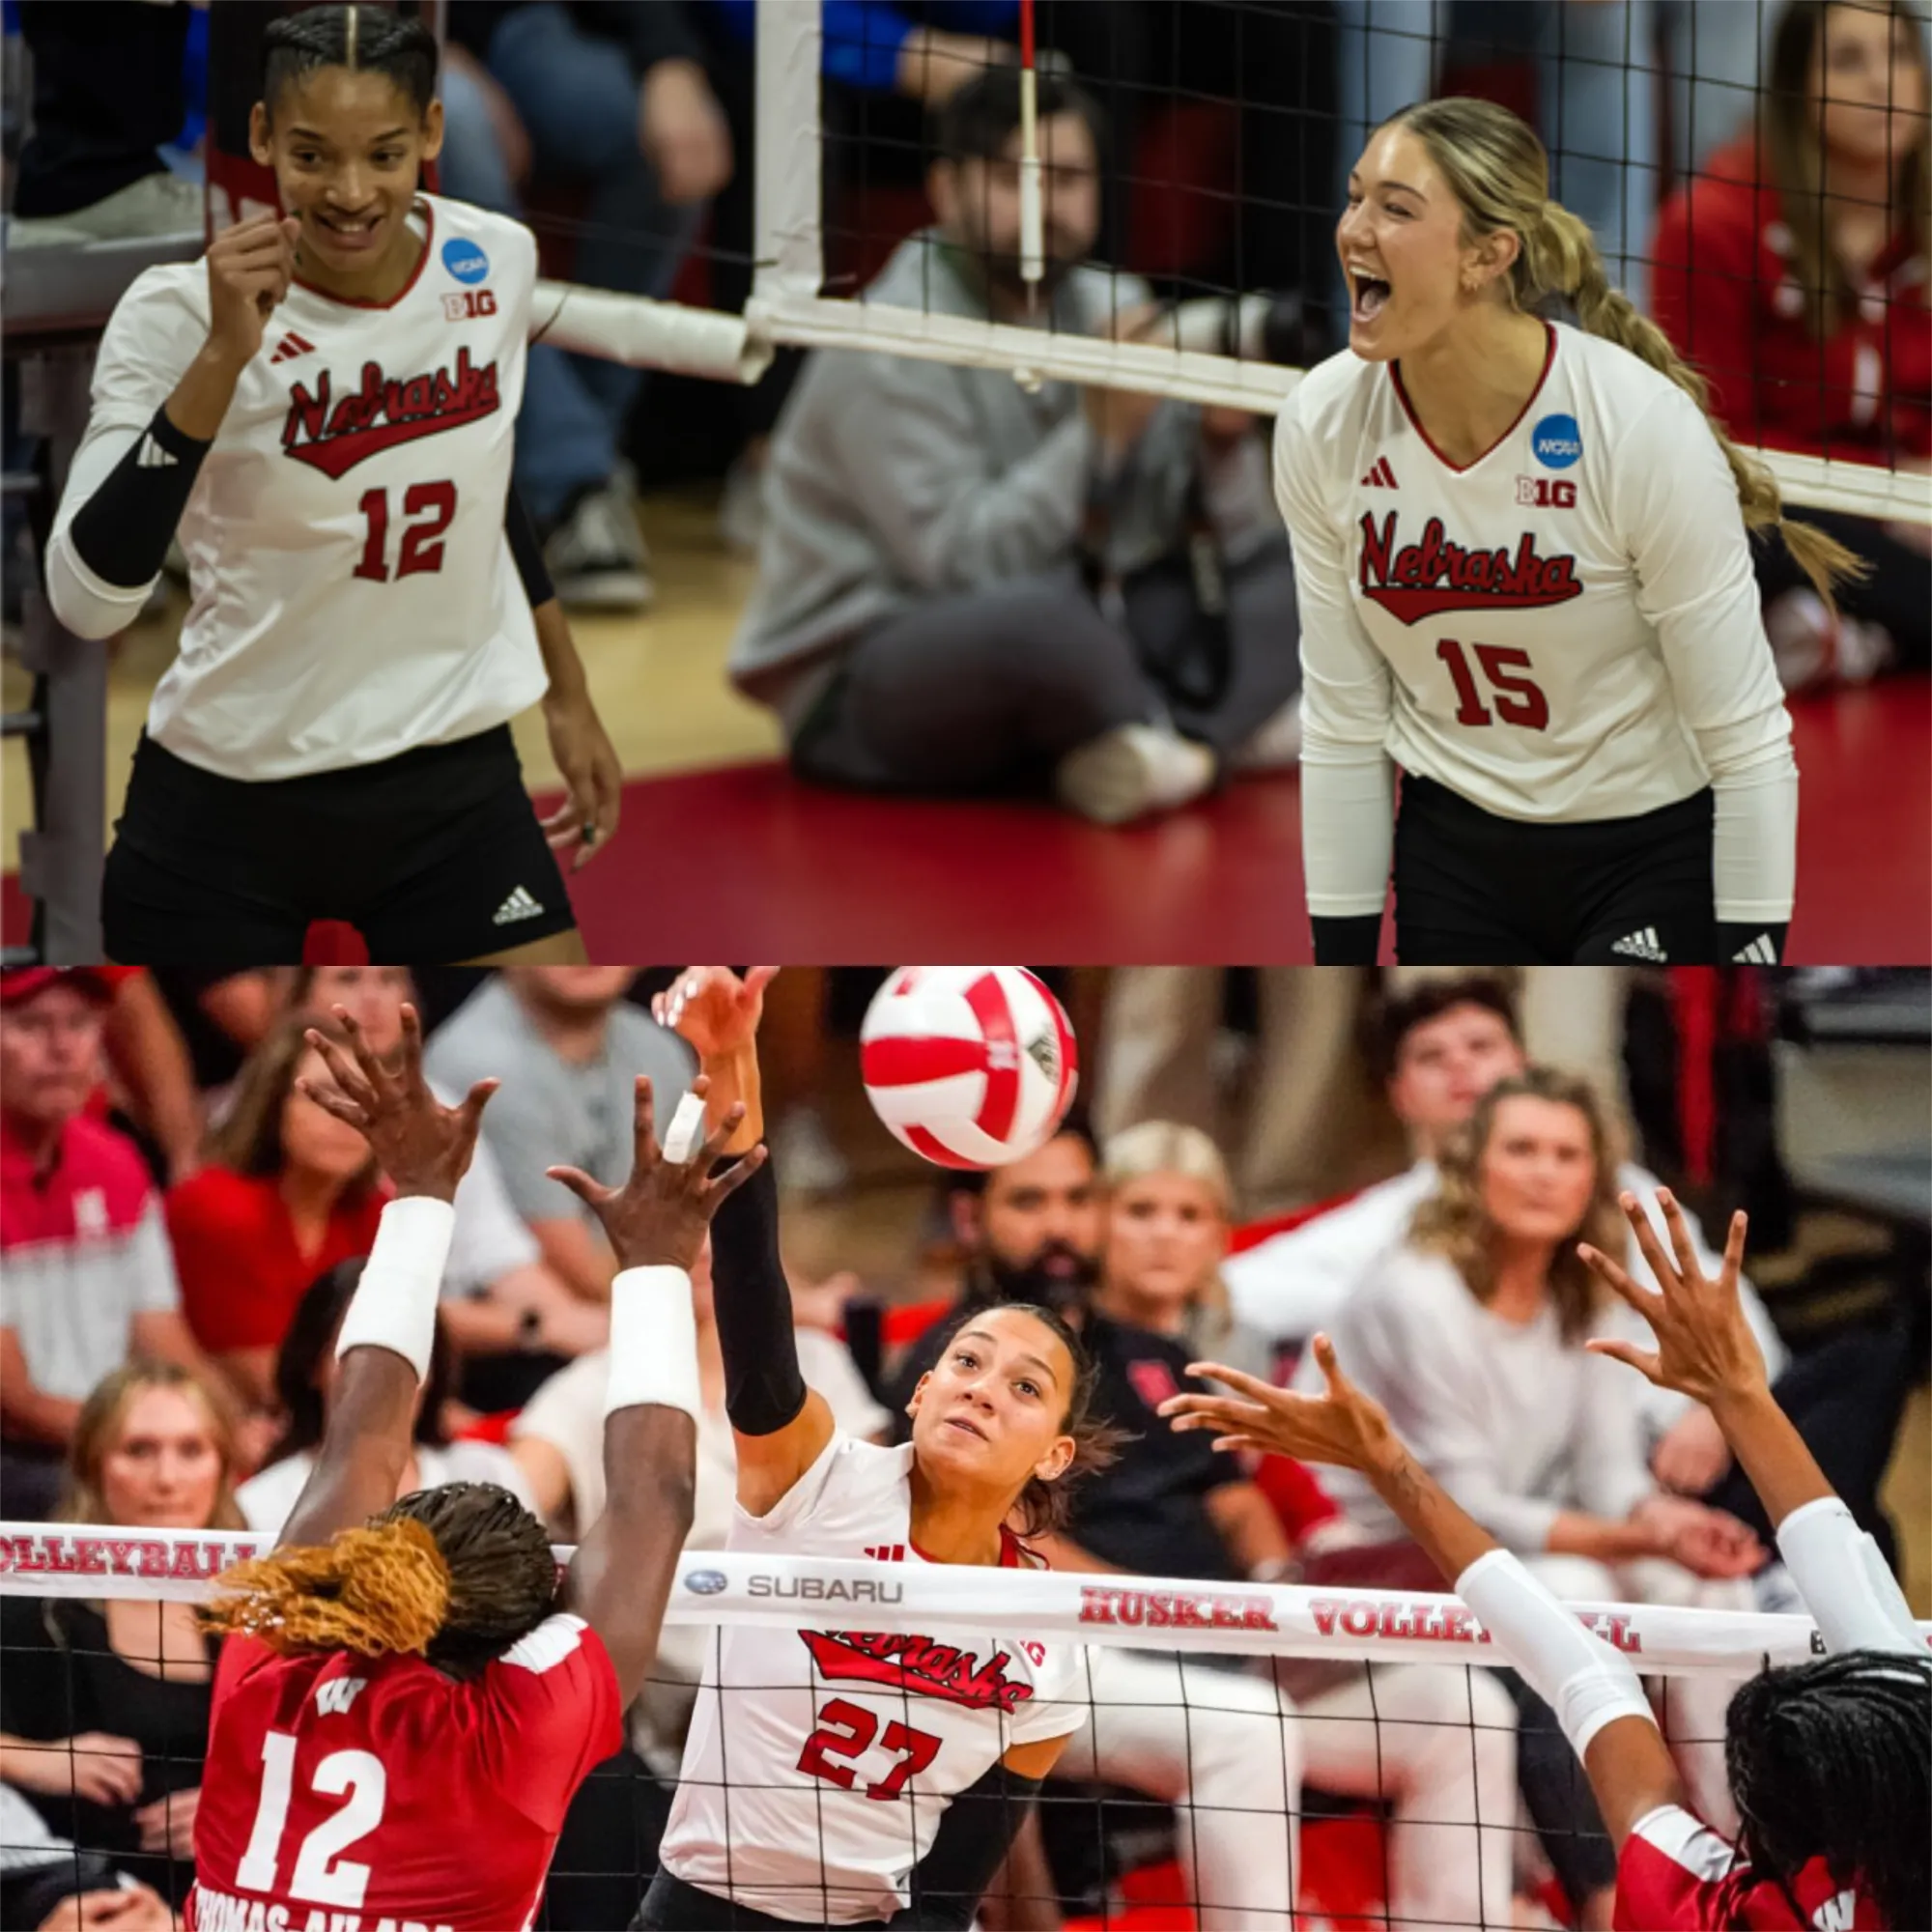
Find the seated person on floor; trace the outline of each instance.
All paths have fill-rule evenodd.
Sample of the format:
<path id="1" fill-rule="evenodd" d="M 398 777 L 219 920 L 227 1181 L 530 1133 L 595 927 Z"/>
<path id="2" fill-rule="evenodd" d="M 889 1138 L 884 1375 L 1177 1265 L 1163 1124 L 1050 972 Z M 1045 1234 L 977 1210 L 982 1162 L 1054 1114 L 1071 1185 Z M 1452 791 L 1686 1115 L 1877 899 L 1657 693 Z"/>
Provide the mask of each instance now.
<path id="1" fill-rule="evenodd" d="M 1228 770 L 1290 762 L 1298 744 L 1296 609 L 1287 539 L 1271 507 L 1266 448 L 1247 415 L 1054 381 L 1030 393 L 1008 370 L 948 367 L 887 354 L 820 351 L 790 397 L 773 439 L 757 584 L 730 652 L 733 682 L 780 715 L 797 771 L 826 783 L 899 792 L 980 793 L 1052 788 L 1068 808 L 1099 823 L 1122 822 L 1200 797 Z M 905 241 L 864 296 L 867 302 L 1074 334 L 1164 337 L 1138 283 L 1088 261 L 1099 221 L 1100 108 L 1075 81 L 1051 73 L 1037 81 L 1046 270 L 1035 290 L 1019 274 L 1020 81 L 1002 65 L 957 88 L 942 111 L 927 186 L 937 223 Z"/>

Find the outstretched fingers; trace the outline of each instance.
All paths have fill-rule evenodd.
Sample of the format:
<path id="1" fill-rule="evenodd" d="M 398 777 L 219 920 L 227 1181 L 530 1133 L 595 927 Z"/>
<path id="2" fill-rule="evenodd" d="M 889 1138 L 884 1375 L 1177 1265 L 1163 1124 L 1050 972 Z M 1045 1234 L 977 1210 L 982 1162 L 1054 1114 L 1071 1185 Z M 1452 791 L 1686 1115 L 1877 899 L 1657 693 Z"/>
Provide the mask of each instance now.
<path id="1" fill-rule="evenodd" d="M 594 1209 L 614 1197 L 617 1190 L 608 1189 L 579 1168 L 557 1165 L 545 1169 L 547 1178 L 566 1187 Z"/>
<path id="2" fill-rule="evenodd" d="M 306 1043 L 322 1057 L 337 1092 L 355 1103 L 362 1114 L 372 1113 L 377 1103 L 378 1093 L 363 1073 L 358 1062 L 335 1039 L 311 1027 L 305 1034 Z M 312 1082 L 302 1081 L 304 1091 L 314 1093 Z"/>
<path id="3" fill-rule="evenodd" d="M 1661 1288 L 1666 1293 L 1678 1274 L 1675 1265 L 1665 1254 L 1649 1214 L 1634 1193 L 1626 1191 L 1619 1196 L 1619 1203 L 1631 1227 L 1638 1247 Z"/>
<path id="4" fill-rule="evenodd" d="M 1647 1319 L 1662 1303 L 1662 1296 L 1655 1291 L 1639 1286 L 1619 1264 L 1588 1243 L 1578 1243 L 1577 1253 L 1591 1270 L 1623 1301 Z"/>
<path id="5" fill-rule="evenodd" d="M 1621 1362 L 1634 1369 L 1648 1380 L 1660 1386 L 1668 1386 L 1662 1378 L 1661 1357 L 1656 1352 L 1643 1350 L 1624 1339 L 1590 1338 L 1584 1344 L 1587 1350 Z"/>
<path id="6" fill-rule="evenodd" d="M 1733 1212 L 1728 1229 L 1722 1262 L 1722 1278 L 1727 1287 L 1734 1291 L 1741 1275 L 1747 1236 L 1747 1215 L 1742 1208 Z"/>
<path id="7" fill-rule="evenodd" d="M 474 1083 L 458 1109 L 461 1119 L 461 1126 L 466 1145 L 473 1146 L 479 1134 L 483 1112 L 488 1102 L 500 1086 L 500 1079 L 489 1077 Z"/>
<path id="8" fill-rule="evenodd" d="M 1690 1237 L 1687 1221 L 1673 1194 L 1668 1189 L 1660 1189 L 1658 1196 L 1681 1279 L 1687 1283 L 1695 1282 L 1702 1277 L 1701 1264 Z"/>
<path id="9" fill-rule="evenodd" d="M 1218 1382 L 1255 1400 L 1264 1406 L 1270 1397 L 1280 1393 L 1273 1385 L 1259 1378 L 1218 1362 L 1202 1361 L 1189 1363 L 1187 1372 L 1190 1376 Z"/>
<path id="10" fill-rule="evenodd" d="M 703 1197 L 708 1210 L 712 1213 L 764 1164 L 770 1151 L 761 1142 L 721 1175 L 709 1179 L 705 1185 Z"/>
<path id="11" fill-rule="evenodd" d="M 661 1156 L 655 1130 L 655 1104 L 651 1082 L 648 1076 L 638 1075 L 634 1084 L 634 1173 L 646 1173 L 657 1164 Z"/>
<path id="12" fill-rule="evenodd" d="M 714 1131 L 703 1140 L 691 1163 L 694 1172 L 708 1179 L 721 1158 L 724 1157 L 726 1145 L 746 1118 L 746 1106 L 741 1100 L 729 1107 Z"/>
<path id="13" fill-rule="evenodd" d="M 295 1083 L 296 1090 L 312 1102 L 333 1117 L 359 1130 L 365 1129 L 369 1120 L 369 1109 L 362 1103 L 351 1098 L 333 1086 L 321 1085 L 299 1076 Z"/>

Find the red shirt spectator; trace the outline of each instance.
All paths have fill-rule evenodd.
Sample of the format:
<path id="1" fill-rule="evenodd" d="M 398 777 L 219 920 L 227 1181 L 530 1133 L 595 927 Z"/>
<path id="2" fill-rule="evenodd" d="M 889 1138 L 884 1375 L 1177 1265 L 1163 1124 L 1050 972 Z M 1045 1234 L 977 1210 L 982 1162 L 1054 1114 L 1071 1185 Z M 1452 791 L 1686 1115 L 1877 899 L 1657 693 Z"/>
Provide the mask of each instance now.
<path id="1" fill-rule="evenodd" d="M 374 1189 L 340 1198 L 328 1208 L 319 1245 L 302 1241 L 277 1178 L 247 1176 L 211 1166 L 169 1191 L 164 1206 L 181 1281 L 184 1308 L 191 1330 L 205 1349 L 217 1357 L 238 1350 L 277 1350 L 297 1306 L 311 1283 L 341 1262 L 370 1253 L 383 1205 L 383 1195 Z"/>
<path id="2" fill-rule="evenodd" d="M 230 1110 L 210 1142 L 211 1166 L 170 1190 L 166 1204 L 188 1322 L 246 1405 L 272 1409 L 275 1354 L 303 1293 L 317 1277 L 341 1262 L 370 1252 L 384 1194 L 366 1141 L 299 1092 L 299 1081 L 328 1084 L 327 1065 L 305 1043 L 309 1027 L 332 1030 L 334 1022 L 298 1013 L 278 1020 L 250 1056 L 235 1085 Z"/>
<path id="3" fill-rule="evenodd" d="M 1672 195 L 1660 219 L 1654 253 L 1653 314 L 1679 351 L 1708 379 L 1714 409 L 1739 442 L 1880 464 L 1932 456 L 1932 316 L 1927 307 L 1927 261 L 1918 239 L 1900 229 L 1854 281 L 1856 311 L 1820 341 L 1807 327 L 1805 294 L 1796 277 L 1793 239 L 1779 193 L 1759 164 L 1756 140 L 1748 136 L 1713 156 L 1708 176 Z"/>

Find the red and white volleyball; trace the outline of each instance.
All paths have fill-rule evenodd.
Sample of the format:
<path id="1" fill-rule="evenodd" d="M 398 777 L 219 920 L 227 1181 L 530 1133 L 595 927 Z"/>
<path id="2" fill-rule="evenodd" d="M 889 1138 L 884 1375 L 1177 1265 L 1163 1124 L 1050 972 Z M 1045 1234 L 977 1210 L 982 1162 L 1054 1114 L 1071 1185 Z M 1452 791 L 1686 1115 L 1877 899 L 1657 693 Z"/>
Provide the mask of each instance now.
<path id="1" fill-rule="evenodd" d="M 863 1078 L 873 1107 L 888 1129 L 914 1151 L 942 1166 L 963 1169 L 991 1168 L 1022 1158 L 1046 1143 L 1065 1117 L 1077 1086 L 1077 1055 L 1073 1033 L 1061 1004 L 1036 975 L 1019 967 L 911 967 L 896 970 L 873 999 L 861 1030 Z"/>

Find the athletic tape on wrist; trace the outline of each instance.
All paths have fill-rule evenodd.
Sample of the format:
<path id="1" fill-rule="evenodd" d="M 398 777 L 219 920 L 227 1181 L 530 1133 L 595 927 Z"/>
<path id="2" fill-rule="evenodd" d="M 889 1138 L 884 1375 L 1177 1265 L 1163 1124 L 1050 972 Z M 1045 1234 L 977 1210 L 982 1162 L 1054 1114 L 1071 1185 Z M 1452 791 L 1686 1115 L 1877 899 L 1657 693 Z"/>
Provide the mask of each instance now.
<path id="1" fill-rule="evenodd" d="M 691 1278 L 684 1268 L 668 1265 L 627 1267 L 616 1275 L 612 1287 L 606 1416 L 620 1408 L 646 1404 L 683 1409 L 697 1426 L 702 1422 Z"/>
<path id="2" fill-rule="evenodd" d="M 1496 1548 L 1478 1559 L 1457 1578 L 1456 1592 L 1476 1614 L 1504 1655 L 1535 1691 L 1552 1708 L 1579 1759 L 1593 1737 L 1607 1723 L 1622 1717 L 1640 1717 L 1655 1724 L 1655 1717 L 1635 1671 L 1622 1654 L 1584 1629 L 1577 1617 L 1510 1552 Z"/>
<path id="3" fill-rule="evenodd" d="M 1875 1540 L 1860 1528 L 1849 1507 L 1836 1495 L 1814 1500 L 1790 1513 L 1776 1528 L 1776 1544 L 1791 1577 L 1816 1621 L 1829 1652 L 1860 1648 L 1924 1653 L 1910 1608 Z"/>
<path id="4" fill-rule="evenodd" d="M 703 1138 L 705 1108 L 703 1100 L 694 1093 L 687 1091 L 680 1099 L 663 1142 L 663 1154 L 667 1162 L 686 1164 Z"/>
<path id="5" fill-rule="evenodd" d="M 383 1347 L 409 1361 L 420 1381 L 427 1378 L 435 1338 L 438 1300 L 454 1224 L 454 1208 L 449 1203 L 422 1195 L 390 1200 L 383 1208 L 376 1239 L 338 1333 L 335 1352 L 339 1361 L 355 1347 Z"/>

